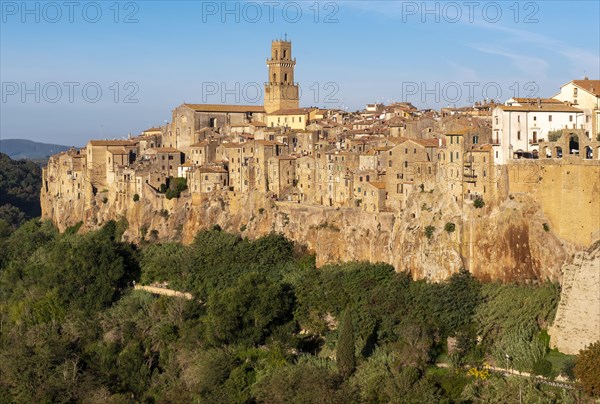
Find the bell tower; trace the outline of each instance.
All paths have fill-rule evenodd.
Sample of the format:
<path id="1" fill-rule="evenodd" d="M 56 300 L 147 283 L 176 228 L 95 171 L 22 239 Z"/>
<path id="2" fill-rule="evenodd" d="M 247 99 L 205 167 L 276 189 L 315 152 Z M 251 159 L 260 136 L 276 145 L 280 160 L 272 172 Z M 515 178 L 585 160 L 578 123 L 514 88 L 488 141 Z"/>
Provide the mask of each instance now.
<path id="1" fill-rule="evenodd" d="M 265 84 L 265 91 L 264 104 L 265 110 L 268 114 L 281 109 L 294 109 L 299 108 L 299 91 L 297 83 L 294 82 L 294 67 L 297 61 L 291 57 L 292 48 L 291 42 L 286 40 L 280 40 L 272 41 L 271 52 L 271 58 L 267 59 L 268 73 L 268 80 Z"/>

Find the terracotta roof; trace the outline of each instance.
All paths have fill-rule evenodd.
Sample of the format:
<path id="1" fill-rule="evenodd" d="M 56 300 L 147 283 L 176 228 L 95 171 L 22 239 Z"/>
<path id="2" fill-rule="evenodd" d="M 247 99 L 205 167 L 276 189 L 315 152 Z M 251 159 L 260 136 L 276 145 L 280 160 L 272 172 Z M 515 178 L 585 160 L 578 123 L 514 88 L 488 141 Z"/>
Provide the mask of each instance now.
<path id="1" fill-rule="evenodd" d="M 311 112 L 312 111 L 316 110 L 316 108 L 295 108 L 291 109 L 281 109 L 273 112 L 268 115 L 294 115 L 307 114 Z"/>
<path id="2" fill-rule="evenodd" d="M 124 147 L 120 146 L 109 146 L 107 149 L 108 152 L 112 154 L 119 154 L 123 155 L 124 154 L 128 154 Z"/>
<path id="3" fill-rule="evenodd" d="M 265 127 L 267 126 L 266 123 L 261 122 L 257 121 L 252 121 L 251 124 L 252 125 L 256 127 Z"/>
<path id="4" fill-rule="evenodd" d="M 385 182 L 369 182 L 368 184 L 375 187 L 379 189 L 386 189 L 386 185 Z"/>
<path id="5" fill-rule="evenodd" d="M 152 132 L 158 132 L 156 131 L 162 132 L 162 129 L 160 128 L 153 127 L 149 129 L 143 131 L 143 133 Z"/>
<path id="6" fill-rule="evenodd" d="M 238 148 L 242 147 L 242 144 L 240 143 L 223 143 L 220 145 L 226 148 Z"/>
<path id="7" fill-rule="evenodd" d="M 283 143 L 276 141 L 264 140 L 261 139 L 253 141 L 255 142 L 255 143 L 266 146 L 273 146 L 275 145 L 284 146 L 284 143 Z"/>
<path id="8" fill-rule="evenodd" d="M 558 104 L 553 104 L 544 103 L 540 104 L 530 104 L 519 106 L 508 106 L 502 105 L 497 107 L 505 111 L 510 111 L 533 112 L 537 111 L 544 112 L 582 112 L 581 110 L 571 106 L 562 103 Z"/>
<path id="9" fill-rule="evenodd" d="M 160 147 L 156 148 L 151 148 L 146 151 L 150 152 L 148 151 L 154 151 L 158 153 L 181 153 L 178 149 L 170 147 Z"/>
<path id="10" fill-rule="evenodd" d="M 135 143 L 131 141 L 127 140 L 91 140 L 90 139 L 89 144 L 93 146 L 135 146 Z"/>
<path id="11" fill-rule="evenodd" d="M 212 167 L 202 166 L 197 168 L 198 172 L 203 173 L 228 173 L 226 172 L 228 171 L 221 167 Z"/>
<path id="12" fill-rule="evenodd" d="M 439 147 L 439 139 L 435 138 L 431 139 L 415 139 L 415 143 L 416 142 L 424 146 L 425 147 Z"/>
<path id="13" fill-rule="evenodd" d="M 511 98 L 515 101 L 522 104 L 536 104 L 539 102 L 547 104 L 560 104 L 563 102 L 552 98 L 521 98 L 517 97 L 515 98 Z"/>
<path id="14" fill-rule="evenodd" d="M 250 112 L 256 112 L 258 113 L 265 112 L 263 106 L 253 105 L 236 105 L 214 104 L 183 104 L 183 106 L 187 107 L 195 111 L 200 112 L 237 112 L 241 113 Z"/>
<path id="15" fill-rule="evenodd" d="M 600 98 L 600 80 L 573 80 L 573 84 L 589 92 L 595 96 Z"/>

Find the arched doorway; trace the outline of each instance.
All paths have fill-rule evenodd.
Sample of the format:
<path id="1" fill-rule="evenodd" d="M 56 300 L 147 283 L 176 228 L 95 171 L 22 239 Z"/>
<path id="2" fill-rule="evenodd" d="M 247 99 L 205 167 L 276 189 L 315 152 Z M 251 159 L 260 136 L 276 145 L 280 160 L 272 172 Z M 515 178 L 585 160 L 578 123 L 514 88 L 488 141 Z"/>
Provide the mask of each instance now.
<path id="1" fill-rule="evenodd" d="M 562 158 L 563 154 L 562 147 L 558 146 L 557 145 L 554 149 L 554 158 Z"/>
<path id="2" fill-rule="evenodd" d="M 543 154 L 545 158 L 551 158 L 552 156 L 551 148 L 547 146 L 546 145 L 543 149 Z"/>
<path id="3" fill-rule="evenodd" d="M 578 155 L 579 153 L 579 139 L 577 135 L 575 134 L 570 134 L 568 138 L 568 150 L 569 154 L 574 154 Z"/>

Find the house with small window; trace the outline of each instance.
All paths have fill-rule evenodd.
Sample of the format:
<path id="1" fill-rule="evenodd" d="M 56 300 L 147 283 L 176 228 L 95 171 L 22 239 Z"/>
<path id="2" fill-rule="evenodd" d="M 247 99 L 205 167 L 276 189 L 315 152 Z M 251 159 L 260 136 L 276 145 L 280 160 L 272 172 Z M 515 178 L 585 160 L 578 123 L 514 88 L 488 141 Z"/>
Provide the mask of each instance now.
<path id="1" fill-rule="evenodd" d="M 272 112 L 266 116 L 266 123 L 268 127 L 285 127 L 298 130 L 305 130 L 311 119 L 314 119 L 319 110 L 316 108 L 293 108 L 291 109 L 282 109 Z"/>
<path id="2" fill-rule="evenodd" d="M 591 122 L 591 132 L 586 133 L 589 140 L 597 140 L 596 138 L 600 133 L 600 80 L 591 80 L 586 77 L 582 80 L 573 80 L 560 87 L 560 92 L 553 96 L 554 99 L 569 103 L 573 106 L 582 110 L 584 114 L 584 120 L 587 125 Z"/>
<path id="3" fill-rule="evenodd" d="M 549 141 L 552 133 L 565 129 L 580 129 L 586 131 L 591 131 L 591 122 L 586 122 L 585 114 L 582 110 L 566 103 L 553 99 L 520 99 L 507 100 L 506 105 L 498 106 L 492 110 L 492 142 L 494 153 L 494 160 L 496 164 L 506 164 L 509 160 L 524 158 L 534 159 L 538 157 L 540 141 Z"/>

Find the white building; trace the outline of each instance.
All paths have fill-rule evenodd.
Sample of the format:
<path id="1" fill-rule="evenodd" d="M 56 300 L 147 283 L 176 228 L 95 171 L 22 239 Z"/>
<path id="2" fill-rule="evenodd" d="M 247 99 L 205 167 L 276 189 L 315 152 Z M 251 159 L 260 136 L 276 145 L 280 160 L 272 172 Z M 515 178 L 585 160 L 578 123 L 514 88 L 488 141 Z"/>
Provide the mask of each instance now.
<path id="1" fill-rule="evenodd" d="M 554 99 L 538 99 L 517 98 L 506 101 L 506 105 L 498 106 L 492 110 L 492 140 L 494 160 L 495 164 L 505 164 L 512 158 L 538 158 L 538 145 L 540 141 L 549 141 L 548 134 L 554 130 L 569 129 L 583 129 L 587 131 L 591 130 L 591 122 L 586 122 L 584 111 Z"/>
<path id="2" fill-rule="evenodd" d="M 592 140 L 596 140 L 596 136 L 600 135 L 600 80 L 591 80 L 587 79 L 581 80 L 574 80 L 561 86 L 559 93 L 553 96 L 553 98 L 561 101 L 570 103 L 584 112 L 585 118 L 585 123 L 591 123 L 591 132 L 586 134 Z"/>

